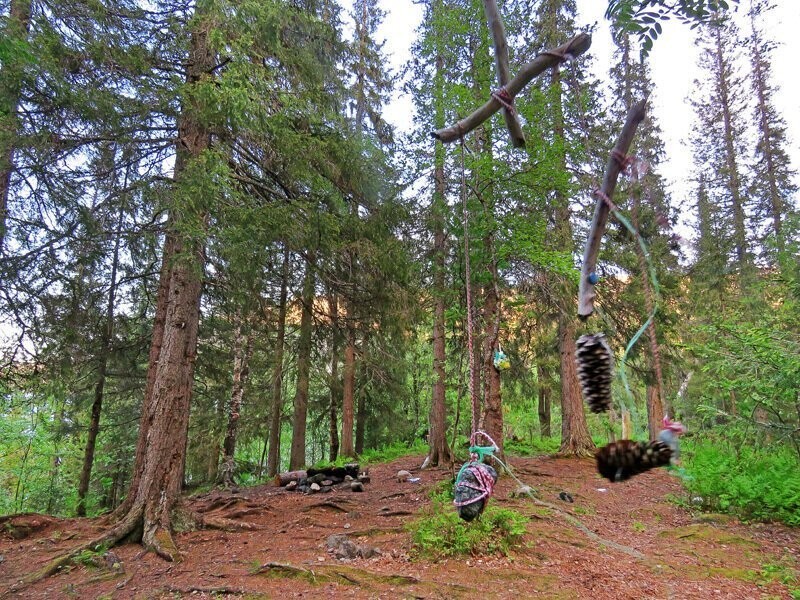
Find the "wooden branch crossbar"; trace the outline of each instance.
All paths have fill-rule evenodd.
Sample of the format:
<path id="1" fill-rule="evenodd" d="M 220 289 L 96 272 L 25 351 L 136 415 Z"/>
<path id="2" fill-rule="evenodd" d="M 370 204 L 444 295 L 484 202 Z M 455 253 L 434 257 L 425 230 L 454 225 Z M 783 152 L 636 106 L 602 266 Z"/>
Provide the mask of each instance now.
<path id="1" fill-rule="evenodd" d="M 593 313 L 594 309 L 595 288 L 594 275 L 601 241 L 605 231 L 610 210 L 608 202 L 612 199 L 620 172 L 625 168 L 623 157 L 627 156 L 638 126 L 645 117 L 647 99 L 645 98 L 632 106 L 629 111 L 625 123 L 613 149 L 609 156 L 601 189 L 596 191 L 597 200 L 591 226 L 585 247 L 579 285 L 578 304 L 578 314 L 581 319 L 585 319 Z"/>
<path id="2" fill-rule="evenodd" d="M 488 26 L 492 34 L 495 51 L 495 58 L 499 84 L 501 89 L 497 94 L 496 98 L 502 105 L 505 100 L 502 95 L 503 90 L 510 80 L 509 55 L 503 22 L 498 10 L 496 0 L 484 0 L 484 5 Z M 518 148 L 525 146 L 525 139 L 521 124 L 513 107 L 513 98 L 503 106 L 502 111 L 511 140 L 512 146 Z"/>
<path id="3" fill-rule="evenodd" d="M 560 63 L 567 57 L 576 57 L 586 52 L 591 45 L 591 34 L 581 33 L 557 48 L 544 52 L 522 67 L 515 77 L 508 82 L 503 88 L 509 98 L 513 100 L 525 86 L 537 76 Z M 500 100 L 493 95 L 485 104 L 468 116 L 449 127 L 432 132 L 432 136 L 444 143 L 449 143 L 461 138 L 484 122 L 503 107 Z"/>

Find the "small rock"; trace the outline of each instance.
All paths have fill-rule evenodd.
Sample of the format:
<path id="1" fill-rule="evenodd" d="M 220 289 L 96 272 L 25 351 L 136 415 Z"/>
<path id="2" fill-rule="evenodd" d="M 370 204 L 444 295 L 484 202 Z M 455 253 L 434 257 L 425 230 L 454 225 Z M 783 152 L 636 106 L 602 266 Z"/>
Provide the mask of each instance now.
<path id="1" fill-rule="evenodd" d="M 325 557 L 321 556 L 318 556 L 317 559 L 318 562 L 323 562 L 325 561 Z"/>
<path id="2" fill-rule="evenodd" d="M 315 493 L 320 491 L 321 489 L 320 485 L 317 483 L 312 483 L 310 487 L 310 489 L 311 493 Z"/>
<path id="3" fill-rule="evenodd" d="M 298 486 L 298 482 L 296 481 L 290 481 L 285 487 L 286 491 L 291 491 L 295 490 Z"/>
<path id="4" fill-rule="evenodd" d="M 332 480 L 328 479 L 324 480 L 323 480 L 320 485 L 324 487 L 326 486 L 328 487 L 332 486 L 334 482 Z"/>
<path id="5" fill-rule="evenodd" d="M 351 528 L 351 524 L 349 523 L 345 523 L 343 527 L 346 529 L 350 529 Z"/>
<path id="6" fill-rule="evenodd" d="M 573 497 L 568 492 L 564 491 L 563 491 L 559 493 L 559 498 L 563 501 L 571 503 L 575 502 L 574 501 Z"/>
<path id="7" fill-rule="evenodd" d="M 321 485 L 321 493 L 327 493 L 332 491 L 332 486 Z"/>
<path id="8" fill-rule="evenodd" d="M 350 487 L 351 491 L 356 492 L 363 492 L 364 488 L 362 482 L 358 481 L 355 481 L 351 482 Z"/>
<path id="9" fill-rule="evenodd" d="M 405 470 L 399 470 L 397 473 L 396 478 L 398 482 L 404 482 L 408 480 L 412 475 L 409 471 Z"/>
<path id="10" fill-rule="evenodd" d="M 230 493 L 233 494 L 238 494 L 240 491 L 240 489 L 236 487 L 232 487 L 231 489 L 230 487 Z"/>
<path id="11" fill-rule="evenodd" d="M 345 482 L 350 482 L 354 480 L 354 479 L 352 476 L 348 475 L 346 475 L 344 479 Z"/>
<path id="12" fill-rule="evenodd" d="M 527 497 L 531 498 L 535 496 L 536 492 L 531 486 L 523 485 L 511 492 L 510 496 L 513 498 L 518 498 Z"/>

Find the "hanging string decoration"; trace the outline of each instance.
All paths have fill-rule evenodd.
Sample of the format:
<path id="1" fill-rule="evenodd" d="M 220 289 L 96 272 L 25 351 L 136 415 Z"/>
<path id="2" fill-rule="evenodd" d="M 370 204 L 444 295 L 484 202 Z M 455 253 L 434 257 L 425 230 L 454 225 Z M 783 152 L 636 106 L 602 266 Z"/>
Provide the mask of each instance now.
<path id="1" fill-rule="evenodd" d="M 478 431 L 472 435 L 470 449 L 470 460 L 462 466 L 456 479 L 454 494 L 454 502 L 460 518 L 468 522 L 472 521 L 480 516 L 484 510 L 493 492 L 498 476 L 496 470 L 483 462 L 485 456 L 491 455 L 499 449 L 492 439 L 484 431 Z M 477 435 L 482 435 L 492 444 L 489 446 L 477 446 Z"/>
<path id="2" fill-rule="evenodd" d="M 599 449 L 596 453 L 597 470 L 599 474 L 612 482 L 623 481 L 653 468 L 669 465 L 672 453 L 668 445 L 660 441 L 644 442 L 638 442 L 630 440 L 618 440 Z"/>
<path id="3" fill-rule="evenodd" d="M 494 367 L 499 371 L 504 371 L 510 369 L 511 365 L 510 360 L 506 354 L 502 350 L 499 346 L 498 349 L 494 352 L 493 363 Z"/>
<path id="4" fill-rule="evenodd" d="M 601 413 L 609 410 L 612 402 L 611 389 L 614 367 L 613 355 L 603 333 L 582 335 L 576 342 L 576 359 L 578 376 L 585 401 L 593 413 Z"/>

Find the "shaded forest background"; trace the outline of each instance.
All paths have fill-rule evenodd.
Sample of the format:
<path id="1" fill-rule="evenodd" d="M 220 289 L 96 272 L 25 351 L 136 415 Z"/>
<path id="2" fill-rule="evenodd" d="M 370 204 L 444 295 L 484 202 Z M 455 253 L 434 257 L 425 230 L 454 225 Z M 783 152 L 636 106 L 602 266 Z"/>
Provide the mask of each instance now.
<path id="1" fill-rule="evenodd" d="M 3 339 L 0 390 L 0 513 L 31 511 L 80 516 L 120 509 L 128 491 L 147 478 L 147 440 L 160 439 L 161 454 L 184 487 L 253 484 L 288 468 L 415 448 L 436 464 L 462 456 L 473 424 L 483 424 L 509 452 L 584 454 L 614 438 L 653 438 L 665 412 L 689 425 L 689 461 L 706 475 L 696 484 L 710 504 L 795 523 L 800 513 L 800 400 L 798 188 L 783 117 L 775 110 L 770 58 L 775 46 L 759 25 L 768 1 L 741 2 L 748 26 L 739 31 L 726 8 L 695 22 L 700 66 L 688 197 L 671 197 L 658 170 L 664 157 L 660 124 L 649 116 L 633 142 L 638 176 L 620 183 L 615 200 L 645 241 L 649 256 L 621 224 L 612 219 L 600 259 L 597 314 L 584 324 L 575 316 L 579 263 L 600 176 L 628 108 L 652 91 L 645 50 L 659 37 L 661 14 L 625 13 L 634 3 L 614 2 L 616 56 L 604 82 L 588 76 L 591 51 L 551 69 L 516 97 L 515 109 L 526 137 L 525 149 L 512 148 L 500 114 L 458 143 L 442 145 L 429 136 L 484 103 L 498 86 L 483 1 L 430 0 L 408 65 L 393 74 L 376 33 L 384 15 L 373 0 L 356 0 L 349 15 L 333 0 L 59 2 L 0 1 L 0 307 Z M 573 0 L 509 0 L 500 3 L 513 70 L 582 32 Z M 619 358 L 655 307 L 655 318 L 624 360 L 630 391 L 615 377 L 613 412 L 601 416 L 584 413 L 574 365 L 575 338 L 602 329 Z M 416 108 L 409 134 L 394 131 L 382 116 L 385 105 L 401 89 L 412 95 Z M 512 368 L 499 373 L 492 361 L 500 347 Z M 691 211 L 694 231 L 675 230 L 680 215 Z M 153 434 L 161 409 L 171 430 Z"/>

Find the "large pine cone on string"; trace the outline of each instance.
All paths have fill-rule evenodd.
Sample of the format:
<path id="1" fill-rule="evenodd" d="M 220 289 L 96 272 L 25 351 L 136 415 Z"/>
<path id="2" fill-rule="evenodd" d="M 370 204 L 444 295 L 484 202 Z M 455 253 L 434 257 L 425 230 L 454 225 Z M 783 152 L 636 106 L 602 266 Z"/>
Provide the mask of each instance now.
<path id="1" fill-rule="evenodd" d="M 611 385 L 613 378 L 613 355 L 603 333 L 582 335 L 576 342 L 576 355 L 577 371 L 584 398 L 592 412 L 599 413 L 608 411 L 611 405 Z"/>
<path id="2" fill-rule="evenodd" d="M 623 481 L 635 475 L 656 467 L 664 466 L 670 464 L 671 451 L 667 444 L 659 441 L 645 442 L 638 442 L 630 440 L 620 440 L 607 445 L 596 452 L 597 470 L 604 477 L 613 482 Z"/>

